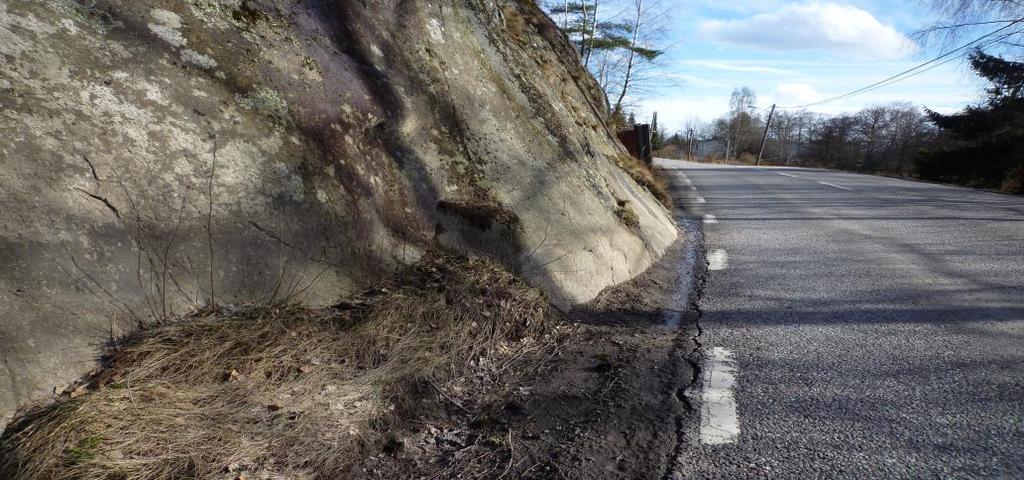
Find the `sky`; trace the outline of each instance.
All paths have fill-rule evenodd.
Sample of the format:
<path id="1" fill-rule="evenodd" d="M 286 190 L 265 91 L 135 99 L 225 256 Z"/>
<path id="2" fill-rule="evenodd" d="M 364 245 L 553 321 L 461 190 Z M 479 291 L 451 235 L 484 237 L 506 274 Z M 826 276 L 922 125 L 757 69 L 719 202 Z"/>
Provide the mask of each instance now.
<path id="1" fill-rule="evenodd" d="M 730 94 L 735 87 L 748 86 L 758 94 L 757 106 L 766 110 L 774 103 L 783 106 L 798 106 L 840 95 L 881 80 L 942 54 L 940 44 L 924 45 L 914 39 L 914 33 L 935 21 L 926 4 L 916 0 L 783 1 L 769 0 L 662 0 L 657 21 L 664 24 L 666 35 L 657 46 L 666 50 L 652 75 L 653 85 L 636 106 L 638 120 L 649 121 L 651 112 L 658 111 L 659 124 L 669 131 L 682 130 L 690 119 L 712 120 L 727 112 Z M 872 105 L 905 101 L 948 114 L 980 99 L 984 86 L 968 69 L 965 61 L 957 60 L 898 83 L 862 95 L 808 109 L 829 114 L 853 112 Z"/>

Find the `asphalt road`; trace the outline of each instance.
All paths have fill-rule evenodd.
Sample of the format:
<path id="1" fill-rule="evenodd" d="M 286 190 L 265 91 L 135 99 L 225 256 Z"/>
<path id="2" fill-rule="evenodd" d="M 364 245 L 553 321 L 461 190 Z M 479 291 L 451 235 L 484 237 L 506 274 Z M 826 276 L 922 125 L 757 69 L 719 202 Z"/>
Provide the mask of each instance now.
<path id="1" fill-rule="evenodd" d="M 729 167 L 660 160 L 678 186 L 693 187 L 682 203 L 695 216 L 713 215 L 703 225 L 712 271 L 701 301 L 704 348 L 730 351 L 736 364 L 735 400 L 739 432 L 733 443 L 703 444 L 694 425 L 681 454 L 677 471 L 681 478 L 1024 478 L 1024 198 L 947 186 L 812 169 Z"/>

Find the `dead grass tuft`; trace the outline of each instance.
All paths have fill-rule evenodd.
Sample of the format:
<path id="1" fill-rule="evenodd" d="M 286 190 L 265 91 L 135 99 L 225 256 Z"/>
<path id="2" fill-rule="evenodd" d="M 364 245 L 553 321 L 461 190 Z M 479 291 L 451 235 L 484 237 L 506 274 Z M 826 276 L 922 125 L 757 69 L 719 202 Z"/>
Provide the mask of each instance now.
<path id="1" fill-rule="evenodd" d="M 461 217 L 474 227 L 485 231 L 491 229 L 495 222 L 508 228 L 519 224 L 519 219 L 513 211 L 503 206 L 487 202 L 475 202 L 442 200 L 437 204 L 439 211 Z"/>
<path id="2" fill-rule="evenodd" d="M 640 225 L 638 216 L 629 204 L 629 200 L 617 200 L 617 208 L 615 211 L 616 216 L 628 227 L 634 229 L 638 229 Z"/>
<path id="3" fill-rule="evenodd" d="M 544 296 L 486 260 L 433 255 L 405 274 L 402 279 L 329 308 L 310 309 L 292 305 L 254 306 L 199 313 L 178 322 L 135 334 L 111 352 L 103 368 L 52 403 L 22 412 L 0 440 L 0 472 L 4 478 L 73 478 L 106 479 L 204 478 L 232 476 L 346 478 L 368 451 L 385 451 L 394 439 L 387 434 L 418 413 L 419 401 L 427 396 L 451 398 L 445 391 L 446 382 L 473 376 L 473 366 L 485 363 L 494 374 L 513 375 L 524 352 L 535 351 L 554 314 Z"/>
<path id="4" fill-rule="evenodd" d="M 644 187 L 654 195 L 657 200 L 670 210 L 673 210 L 673 205 L 672 198 L 668 191 L 666 184 L 654 174 L 651 168 L 646 165 L 640 160 L 628 154 L 623 153 L 616 156 L 616 164 L 627 173 L 639 184 Z"/>
<path id="5" fill-rule="evenodd" d="M 526 29 L 527 25 L 526 19 L 520 14 L 519 9 L 511 5 L 503 5 L 501 8 L 507 32 L 512 39 L 521 45 L 526 45 L 528 41 Z"/>

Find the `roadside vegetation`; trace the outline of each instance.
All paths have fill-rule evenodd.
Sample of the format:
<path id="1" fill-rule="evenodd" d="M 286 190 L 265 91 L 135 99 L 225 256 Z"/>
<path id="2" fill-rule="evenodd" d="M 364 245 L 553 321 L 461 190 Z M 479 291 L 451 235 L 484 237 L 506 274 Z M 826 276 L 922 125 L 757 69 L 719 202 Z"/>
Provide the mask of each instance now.
<path id="1" fill-rule="evenodd" d="M 513 446 L 504 440 L 507 432 L 487 421 L 525 377 L 533 376 L 564 340 L 566 330 L 556 324 L 557 314 L 543 294 L 486 260 L 433 255 L 391 281 L 331 307 L 314 309 L 287 304 L 210 307 L 159 327 L 139 332 L 111 347 L 102 367 L 70 388 L 54 402 L 22 411 L 0 442 L 0 477 L 7 478 L 348 478 L 373 472 L 375 455 L 393 455 L 407 444 L 422 443 L 424 456 L 438 464 L 415 469 L 440 475 L 488 476 L 507 464 Z M 445 458 L 444 438 L 459 440 L 459 458 Z M 472 422 L 480 422 L 474 436 L 452 434 Z M 402 477 L 417 472 L 391 472 Z"/>
<path id="2" fill-rule="evenodd" d="M 617 165 L 635 180 L 639 184 L 647 189 L 662 205 L 671 210 L 673 206 L 672 198 L 668 190 L 666 182 L 654 173 L 653 169 L 642 161 L 630 155 L 623 153 L 616 158 Z"/>
<path id="3" fill-rule="evenodd" d="M 914 161 L 922 148 L 934 141 L 938 133 L 921 109 L 907 102 L 870 107 L 855 113 L 831 116 L 803 110 L 776 112 L 768 131 L 762 163 L 772 165 L 814 166 L 870 172 L 883 172 L 905 175 L 913 173 Z M 756 94 L 747 87 L 734 90 L 729 114 L 707 125 L 695 125 L 692 133 L 676 133 L 661 143 L 658 155 L 674 158 L 698 158 L 710 161 L 746 164 L 756 163 L 768 113 L 749 107 L 757 102 Z"/>

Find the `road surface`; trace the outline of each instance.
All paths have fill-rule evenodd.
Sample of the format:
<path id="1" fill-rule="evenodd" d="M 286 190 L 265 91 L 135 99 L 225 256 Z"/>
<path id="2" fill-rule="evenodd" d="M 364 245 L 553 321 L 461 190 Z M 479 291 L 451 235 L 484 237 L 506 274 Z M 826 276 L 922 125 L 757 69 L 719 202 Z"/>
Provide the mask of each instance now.
<path id="1" fill-rule="evenodd" d="M 690 214 L 702 219 L 711 273 L 701 301 L 705 366 L 700 425 L 694 425 L 676 466 L 679 478 L 1024 478 L 1024 198 L 947 186 L 813 169 L 730 167 L 671 161 L 658 161 L 689 194 L 681 201 Z"/>

